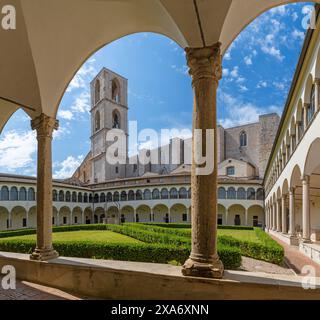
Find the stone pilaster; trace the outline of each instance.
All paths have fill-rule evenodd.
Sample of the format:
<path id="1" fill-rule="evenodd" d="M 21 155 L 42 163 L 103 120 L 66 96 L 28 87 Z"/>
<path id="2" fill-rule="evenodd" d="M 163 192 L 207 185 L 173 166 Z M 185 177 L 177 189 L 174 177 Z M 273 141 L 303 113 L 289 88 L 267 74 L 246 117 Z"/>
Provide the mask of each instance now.
<path id="1" fill-rule="evenodd" d="M 31 121 L 31 126 L 33 130 L 36 130 L 38 143 L 37 166 L 37 245 L 35 251 L 31 254 L 30 259 L 42 261 L 56 258 L 59 254 L 53 249 L 52 242 L 52 216 L 53 212 L 52 199 L 52 138 L 53 130 L 58 129 L 58 121 L 55 119 L 45 115 L 46 114 L 41 114 L 40 116 Z"/>
<path id="2" fill-rule="evenodd" d="M 320 108 L 319 104 L 320 102 L 320 79 L 318 78 L 316 78 L 315 81 L 315 112 L 317 112 Z"/>
<path id="3" fill-rule="evenodd" d="M 301 178 L 302 182 L 302 215 L 303 241 L 305 242 L 309 242 L 310 240 L 310 176 L 305 175 Z"/>
<path id="4" fill-rule="evenodd" d="M 277 214 L 276 231 L 281 232 L 281 199 L 278 199 L 276 200 Z"/>
<path id="5" fill-rule="evenodd" d="M 206 145 L 206 130 L 210 129 L 214 131 L 213 162 L 214 167 L 213 172 L 206 174 L 196 174 L 202 166 L 195 163 L 196 152 L 195 143 L 193 143 L 193 154 L 191 178 L 192 200 L 192 247 L 190 256 L 183 266 L 182 273 L 186 276 L 192 276 L 221 278 L 223 275 L 224 267 L 217 254 L 217 123 L 216 100 L 218 84 L 222 76 L 221 54 L 220 47 L 222 45 L 218 43 L 212 46 L 200 48 L 186 48 L 187 61 L 189 68 L 189 72 L 192 78 L 192 84 L 194 92 L 193 130 L 202 129 L 202 148 L 203 154 L 207 154 Z"/>

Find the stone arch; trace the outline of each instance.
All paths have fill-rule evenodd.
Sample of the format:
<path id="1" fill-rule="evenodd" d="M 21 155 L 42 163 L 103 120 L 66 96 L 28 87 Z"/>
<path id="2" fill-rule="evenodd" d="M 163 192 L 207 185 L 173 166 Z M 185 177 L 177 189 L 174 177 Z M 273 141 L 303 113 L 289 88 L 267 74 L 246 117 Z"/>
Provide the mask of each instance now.
<path id="1" fill-rule="evenodd" d="M 89 224 L 93 223 L 93 212 L 91 207 L 86 207 L 84 210 L 84 218 L 85 224 Z"/>
<path id="2" fill-rule="evenodd" d="M 26 201 L 27 199 L 27 191 L 25 187 L 21 187 L 19 190 L 19 201 Z"/>
<path id="3" fill-rule="evenodd" d="M 296 165 L 292 171 L 292 173 L 290 179 L 290 187 L 297 187 L 301 185 L 301 178 L 302 174 L 299 165 Z"/>
<path id="4" fill-rule="evenodd" d="M 311 100 L 310 98 L 311 96 L 312 87 L 314 82 L 312 74 L 309 74 L 304 87 L 304 97 L 303 102 L 309 104 L 310 104 Z"/>
<path id="5" fill-rule="evenodd" d="M 72 193 L 72 202 L 75 203 L 77 202 L 77 194 L 74 190 Z"/>
<path id="6" fill-rule="evenodd" d="M 126 191 L 122 191 L 120 197 L 121 201 L 127 201 L 127 195 Z"/>
<path id="7" fill-rule="evenodd" d="M 122 127 L 121 122 L 122 124 L 121 120 L 122 121 L 120 113 L 116 108 L 114 111 L 113 109 L 112 116 L 112 128 L 117 129 L 121 129 Z"/>
<path id="8" fill-rule="evenodd" d="M 6 186 L 2 186 L 1 189 L 1 201 L 8 201 L 9 199 L 9 188 Z"/>
<path id="9" fill-rule="evenodd" d="M 188 192 L 186 188 L 185 187 L 181 187 L 179 190 L 179 199 L 187 199 L 188 197 Z"/>
<path id="10" fill-rule="evenodd" d="M 71 223 L 71 211 L 69 207 L 65 206 L 64 206 L 60 208 L 59 213 L 59 224 L 62 225 L 70 225 Z"/>
<path id="11" fill-rule="evenodd" d="M 107 223 L 110 224 L 119 224 L 119 210 L 116 206 L 112 206 L 107 209 Z"/>
<path id="12" fill-rule="evenodd" d="M 65 198 L 64 195 L 64 191 L 62 190 L 60 190 L 58 196 L 59 202 L 64 202 Z"/>
<path id="13" fill-rule="evenodd" d="M 161 191 L 161 199 L 169 199 L 169 192 L 167 188 L 162 188 Z"/>
<path id="14" fill-rule="evenodd" d="M 166 205 L 162 204 L 158 204 L 153 207 L 153 209 L 154 221 L 160 223 L 167 222 L 166 219 L 169 220 L 169 209 Z"/>
<path id="15" fill-rule="evenodd" d="M 14 229 L 19 229 L 27 227 L 27 212 L 25 208 L 21 206 L 15 206 L 11 211 L 11 228 Z"/>
<path id="16" fill-rule="evenodd" d="M 245 225 L 245 211 L 246 211 L 245 207 L 239 204 L 234 204 L 228 208 L 228 217 L 227 224 L 230 225 Z"/>
<path id="17" fill-rule="evenodd" d="M 160 199 L 160 193 L 159 189 L 156 188 L 156 190 L 155 188 L 152 192 L 152 199 L 155 200 L 156 200 Z"/>
<path id="18" fill-rule="evenodd" d="M 227 191 L 227 199 L 230 200 L 230 199 L 232 200 L 237 198 L 236 191 L 237 190 L 233 187 L 229 187 Z"/>
<path id="19" fill-rule="evenodd" d="M 9 212 L 8 209 L 2 206 L 0 208 L 0 230 L 8 230 L 6 229 L 10 228 L 9 216 Z"/>
<path id="20" fill-rule="evenodd" d="M 264 227 L 265 222 L 264 215 L 264 208 L 258 205 L 254 205 L 248 208 L 248 226 L 259 227 Z"/>
<path id="21" fill-rule="evenodd" d="M 310 175 L 315 172 L 315 171 L 320 172 L 320 156 L 319 158 L 320 152 L 320 138 L 316 138 L 312 143 L 309 148 L 305 161 L 304 166 L 303 175 Z"/>
<path id="22" fill-rule="evenodd" d="M 246 200 L 246 195 L 247 195 L 246 191 L 244 187 L 239 187 L 237 190 L 237 199 L 240 200 Z"/>
<path id="23" fill-rule="evenodd" d="M 188 212 L 188 208 L 183 204 L 177 203 L 173 205 L 172 205 L 170 209 L 170 222 L 175 223 L 186 223 L 189 221 Z"/>
<path id="24" fill-rule="evenodd" d="M 71 224 L 81 224 L 83 223 L 82 218 L 82 211 L 81 207 L 77 206 L 73 208 L 72 213 L 72 219 Z"/>
<path id="25" fill-rule="evenodd" d="M 37 217 L 36 206 L 34 206 L 30 208 L 28 212 L 28 224 L 30 228 L 36 228 L 37 222 Z"/>
<path id="26" fill-rule="evenodd" d="M 151 208 L 149 206 L 145 205 L 140 205 L 140 206 L 136 208 L 136 222 L 148 222 L 152 221 L 151 212 Z"/>
<path id="27" fill-rule="evenodd" d="M 133 190 L 129 190 L 128 195 L 128 200 L 130 201 L 134 201 L 135 199 L 135 194 Z"/>
<path id="28" fill-rule="evenodd" d="M 223 187 L 219 187 L 218 190 L 218 199 L 226 199 L 226 194 L 227 196 L 226 189 Z"/>
<path id="29" fill-rule="evenodd" d="M 15 186 L 14 186 L 10 188 L 10 201 L 17 201 L 19 200 L 18 195 L 18 188 Z"/>
<path id="30" fill-rule="evenodd" d="M 101 96 L 100 94 L 101 88 L 101 84 L 99 79 L 96 79 L 94 87 L 95 97 L 94 95 L 95 104 L 97 104 L 100 100 Z"/>
<path id="31" fill-rule="evenodd" d="M 226 207 L 221 204 L 218 204 L 218 208 L 217 223 L 219 225 L 226 225 L 227 223 Z"/>
<path id="32" fill-rule="evenodd" d="M 58 211 L 56 207 L 54 206 L 53 205 L 52 220 L 52 225 L 55 226 L 59 225 L 59 220 Z"/>
<path id="33" fill-rule="evenodd" d="M 115 78 L 112 80 L 111 91 L 111 96 L 112 100 L 118 103 L 120 103 L 120 99 L 121 89 L 120 84 L 117 78 Z"/>
<path id="34" fill-rule="evenodd" d="M 170 191 L 170 199 L 178 199 L 178 192 L 177 188 L 173 187 L 175 188 L 171 188 Z"/>
<path id="35" fill-rule="evenodd" d="M 134 222 L 135 220 L 135 216 L 134 218 L 135 211 L 133 207 L 131 206 L 126 206 L 121 209 L 121 222 Z"/>
<path id="36" fill-rule="evenodd" d="M 145 189 L 143 193 L 143 199 L 146 200 L 151 200 L 152 197 L 151 192 L 149 189 Z"/>
<path id="37" fill-rule="evenodd" d="M 101 207 L 97 207 L 96 209 L 95 207 L 94 215 L 94 219 L 93 223 L 97 224 L 98 223 L 103 223 L 105 218 L 106 218 L 105 209 Z"/>

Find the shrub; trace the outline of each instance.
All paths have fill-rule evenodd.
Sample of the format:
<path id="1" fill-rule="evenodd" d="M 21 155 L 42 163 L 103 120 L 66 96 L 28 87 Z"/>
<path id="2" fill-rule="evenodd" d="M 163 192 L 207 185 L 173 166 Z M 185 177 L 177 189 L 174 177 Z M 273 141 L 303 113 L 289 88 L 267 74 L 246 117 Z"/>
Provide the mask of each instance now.
<path id="1" fill-rule="evenodd" d="M 190 248 L 186 246 L 182 246 L 178 247 L 170 245 L 156 244 L 147 244 L 143 243 L 139 244 L 121 244 L 95 243 L 83 241 L 69 242 L 58 241 L 54 243 L 55 249 L 63 256 L 90 258 L 119 260 L 126 261 L 152 262 L 155 263 L 167 263 L 171 261 L 175 261 L 182 265 L 186 261 L 190 253 Z M 218 246 L 218 253 L 224 265 L 226 269 L 235 269 L 239 267 L 241 263 L 241 254 L 239 249 L 225 246 Z M 0 241 L 0 250 L 10 252 L 31 253 L 35 246 L 35 241 L 31 240 L 21 240 L 17 239 L 9 240 L 4 239 Z"/>

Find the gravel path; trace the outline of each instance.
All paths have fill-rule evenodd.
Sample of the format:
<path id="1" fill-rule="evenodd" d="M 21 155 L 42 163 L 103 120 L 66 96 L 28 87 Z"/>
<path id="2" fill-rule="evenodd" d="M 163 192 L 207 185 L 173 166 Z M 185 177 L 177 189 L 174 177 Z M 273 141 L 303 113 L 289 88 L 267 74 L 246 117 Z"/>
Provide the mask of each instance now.
<path id="1" fill-rule="evenodd" d="M 286 266 L 281 266 L 262 261 L 246 257 L 242 257 L 242 264 L 240 268 L 242 270 L 252 272 L 259 272 L 275 274 L 295 275 L 295 272 L 291 269 Z"/>

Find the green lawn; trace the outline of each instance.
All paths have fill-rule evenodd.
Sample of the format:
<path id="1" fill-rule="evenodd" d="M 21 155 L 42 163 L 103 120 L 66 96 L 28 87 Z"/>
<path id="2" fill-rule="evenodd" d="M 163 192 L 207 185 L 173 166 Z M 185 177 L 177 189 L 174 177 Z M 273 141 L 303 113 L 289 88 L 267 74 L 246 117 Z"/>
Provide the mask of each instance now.
<path id="1" fill-rule="evenodd" d="M 254 230 L 241 230 L 223 229 L 219 229 L 218 231 L 218 235 L 221 236 L 231 236 L 236 239 L 239 240 L 250 241 L 258 243 L 261 243 L 260 239 L 257 236 Z"/>
<path id="2" fill-rule="evenodd" d="M 141 241 L 135 239 L 121 234 L 109 231 L 101 231 L 99 230 L 89 231 L 83 230 L 85 231 L 81 231 L 63 232 L 53 233 L 53 242 L 62 242 L 60 241 L 67 242 L 88 241 L 96 243 L 141 243 Z M 25 235 L 21 236 L 6 238 L 1 238 L 0 241 L 15 240 L 36 240 L 36 235 Z"/>

